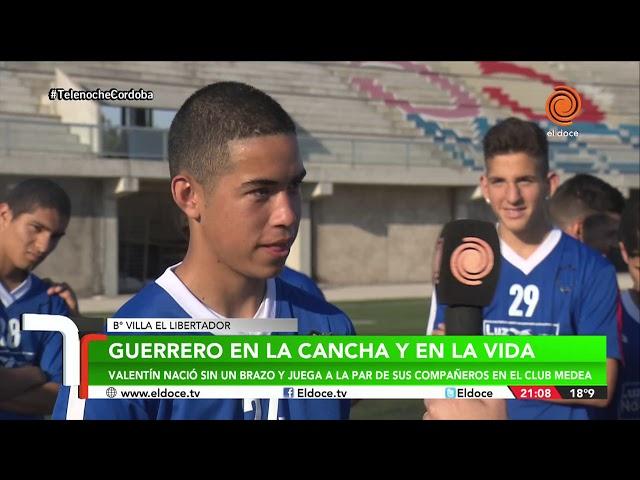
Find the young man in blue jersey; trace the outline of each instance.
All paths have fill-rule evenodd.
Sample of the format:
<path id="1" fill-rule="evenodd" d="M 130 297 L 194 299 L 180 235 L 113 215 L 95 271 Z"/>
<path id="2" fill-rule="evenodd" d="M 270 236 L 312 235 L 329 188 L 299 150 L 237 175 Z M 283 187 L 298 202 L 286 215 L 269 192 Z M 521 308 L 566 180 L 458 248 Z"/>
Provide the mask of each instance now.
<path id="1" fill-rule="evenodd" d="M 616 318 L 618 292 L 614 266 L 596 252 L 553 226 L 545 204 L 557 185 L 557 176 L 549 171 L 547 135 L 537 125 L 511 117 L 491 128 L 484 139 L 485 173 L 481 179 L 482 193 L 497 217 L 502 258 L 499 282 L 492 303 L 483 310 L 483 330 L 485 335 L 602 335 L 607 337 L 607 382 L 610 397 L 606 400 L 507 401 L 507 416 L 512 419 L 588 419 L 593 417 L 595 408 L 605 408 L 611 400 L 621 356 Z M 428 334 L 438 330 L 444 318 L 444 305 L 438 305 L 434 295 L 434 307 L 429 319 Z M 491 402 L 477 402 L 480 407 Z"/>
<path id="2" fill-rule="evenodd" d="M 31 179 L 20 183 L 12 189 L 5 200 L 0 205 L 0 419 L 42 419 L 44 415 L 51 414 L 62 378 L 61 337 L 60 333 L 21 331 L 20 324 L 21 314 L 34 313 L 70 315 L 64 299 L 48 292 L 51 287 L 30 272 L 53 251 L 64 234 L 70 218 L 70 201 L 66 193 L 55 183 L 45 179 Z"/>
<path id="3" fill-rule="evenodd" d="M 190 237 L 186 256 L 182 262 L 168 269 L 153 283 L 148 285 L 117 312 L 115 317 L 214 318 L 298 318 L 299 334 L 317 333 L 340 335 L 355 334 L 351 321 L 339 309 L 276 277 L 282 269 L 298 230 L 300 215 L 300 186 L 305 173 L 298 150 L 295 125 L 290 117 L 275 100 L 255 88 L 237 82 L 221 82 L 204 87 L 187 99 L 174 118 L 169 134 L 169 159 L 172 198 L 188 219 Z M 77 388 L 65 389 L 60 393 L 53 418 L 118 419 L 348 419 L 350 400 L 263 399 L 175 400 L 77 400 Z"/>
<path id="4" fill-rule="evenodd" d="M 624 358 L 624 362 L 620 369 L 614 398 L 606 418 L 623 420 L 628 419 L 640 420 L 640 203 L 636 200 L 628 203 L 622 215 L 620 225 L 620 249 L 633 283 L 631 288 L 621 292 L 622 334 L 622 346 Z"/>

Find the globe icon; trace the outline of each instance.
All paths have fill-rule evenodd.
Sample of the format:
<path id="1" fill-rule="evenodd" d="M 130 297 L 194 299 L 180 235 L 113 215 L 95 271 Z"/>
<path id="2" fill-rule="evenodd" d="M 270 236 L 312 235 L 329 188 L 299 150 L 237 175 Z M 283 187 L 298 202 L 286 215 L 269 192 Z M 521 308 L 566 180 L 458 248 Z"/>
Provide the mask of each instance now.
<path id="1" fill-rule="evenodd" d="M 106 395 L 110 398 L 114 398 L 116 395 L 116 389 L 113 387 L 108 387 L 106 391 Z"/>

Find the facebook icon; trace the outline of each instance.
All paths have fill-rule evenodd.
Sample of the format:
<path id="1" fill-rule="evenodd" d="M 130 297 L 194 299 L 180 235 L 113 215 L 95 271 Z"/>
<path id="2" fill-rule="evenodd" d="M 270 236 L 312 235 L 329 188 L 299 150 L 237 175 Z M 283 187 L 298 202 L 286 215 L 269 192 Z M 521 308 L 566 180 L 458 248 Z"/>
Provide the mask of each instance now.
<path id="1" fill-rule="evenodd" d="M 445 390 L 445 397 L 448 398 L 456 398 L 456 393 L 455 388 L 451 387 L 447 387 Z"/>
<path id="2" fill-rule="evenodd" d="M 294 396 L 294 389 L 291 387 L 287 387 L 283 389 L 283 396 L 286 398 L 293 398 Z"/>

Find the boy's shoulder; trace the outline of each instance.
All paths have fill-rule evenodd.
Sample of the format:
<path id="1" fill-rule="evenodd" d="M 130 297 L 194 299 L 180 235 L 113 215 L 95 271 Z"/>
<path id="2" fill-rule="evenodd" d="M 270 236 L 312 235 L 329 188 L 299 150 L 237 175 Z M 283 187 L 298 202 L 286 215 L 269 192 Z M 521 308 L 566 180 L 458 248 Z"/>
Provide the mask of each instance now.
<path id="1" fill-rule="evenodd" d="M 563 253 L 568 257 L 573 257 L 577 267 L 587 270 L 594 270 L 598 271 L 608 267 L 615 270 L 615 268 L 611 262 L 599 252 L 591 247 L 563 232 L 562 231 L 561 244 L 563 247 Z"/>
<path id="2" fill-rule="evenodd" d="M 47 292 L 49 285 L 34 274 L 30 274 L 28 291 L 20 299 L 17 304 L 17 307 L 24 310 L 25 309 L 32 313 L 53 314 L 68 314 L 68 309 L 64 300 L 59 295 L 49 295 Z"/>
<path id="3" fill-rule="evenodd" d="M 146 285 L 136 294 L 118 309 L 114 317 L 127 318 L 151 318 L 156 317 L 160 318 L 185 317 L 189 317 L 168 292 L 155 282 L 151 282 Z"/>
<path id="4" fill-rule="evenodd" d="M 281 304 L 279 314 L 290 314 L 299 320 L 299 334 L 319 333 L 339 335 L 349 335 L 356 334 L 351 320 L 345 313 L 333 304 L 285 281 L 276 278 L 277 299 Z M 281 311 L 289 309 L 289 312 Z"/>
<path id="5" fill-rule="evenodd" d="M 312 279 L 306 275 L 302 273 L 285 266 L 285 267 L 277 278 L 284 280 L 288 283 L 298 287 L 314 295 L 324 298 L 324 295 L 320 289 Z"/>
<path id="6" fill-rule="evenodd" d="M 338 308 L 326 301 L 280 279 L 275 278 L 276 288 L 277 316 L 282 318 L 287 317 L 297 318 L 299 323 L 299 333 L 308 334 L 313 332 L 338 335 L 350 335 L 355 333 L 352 323 L 346 314 Z M 172 296 L 161 286 L 157 282 L 148 284 L 121 307 L 114 316 L 122 318 L 171 318 L 190 317 Z"/>

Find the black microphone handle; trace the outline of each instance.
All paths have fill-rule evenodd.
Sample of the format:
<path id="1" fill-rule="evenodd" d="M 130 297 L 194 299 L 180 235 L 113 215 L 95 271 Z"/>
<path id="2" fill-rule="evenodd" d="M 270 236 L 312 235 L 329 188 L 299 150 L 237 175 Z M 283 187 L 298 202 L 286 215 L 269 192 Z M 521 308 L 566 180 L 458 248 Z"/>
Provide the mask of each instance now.
<path id="1" fill-rule="evenodd" d="M 462 305 L 460 306 L 446 306 L 445 315 L 446 335 L 482 335 L 483 320 L 482 315 L 482 307 L 466 306 Z"/>

